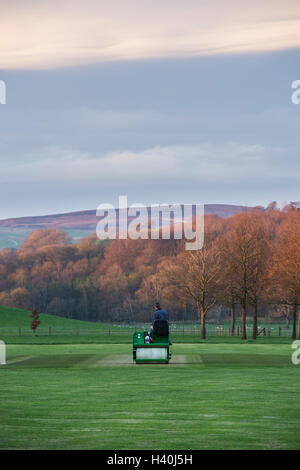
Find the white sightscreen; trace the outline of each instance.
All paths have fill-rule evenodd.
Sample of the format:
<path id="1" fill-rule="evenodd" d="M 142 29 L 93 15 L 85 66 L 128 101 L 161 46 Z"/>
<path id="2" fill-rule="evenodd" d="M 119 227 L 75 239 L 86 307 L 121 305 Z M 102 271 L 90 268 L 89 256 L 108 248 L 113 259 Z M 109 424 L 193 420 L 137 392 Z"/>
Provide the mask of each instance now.
<path id="1" fill-rule="evenodd" d="M 4 342 L 0 340 L 0 365 L 5 365 L 6 363 L 6 346 Z"/>
<path id="2" fill-rule="evenodd" d="M 136 353 L 136 359 L 139 360 L 167 360 L 168 358 L 168 352 L 167 348 L 137 348 Z"/>

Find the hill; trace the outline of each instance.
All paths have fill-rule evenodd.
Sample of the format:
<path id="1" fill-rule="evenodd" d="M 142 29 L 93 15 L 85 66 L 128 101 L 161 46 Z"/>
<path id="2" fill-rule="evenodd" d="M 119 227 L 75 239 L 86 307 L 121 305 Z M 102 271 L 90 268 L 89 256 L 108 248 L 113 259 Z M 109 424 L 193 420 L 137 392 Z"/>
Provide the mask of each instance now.
<path id="1" fill-rule="evenodd" d="M 18 249 L 22 243 L 32 231 L 39 229 L 46 229 L 53 228 L 65 230 L 75 244 L 80 238 L 85 237 L 96 231 L 96 226 L 100 219 L 96 214 L 96 210 L 87 210 L 81 211 L 50 215 L 14 218 L 0 220 L 0 248 L 13 248 Z M 250 209 L 250 207 L 236 205 L 214 204 L 205 204 L 205 215 L 216 215 L 225 218 Z"/>
<path id="2" fill-rule="evenodd" d="M 38 216 L 14 218 L 0 220 L 0 228 L 19 229 L 30 229 L 57 228 L 67 230 L 81 230 L 94 231 L 99 220 L 95 210 L 85 210 L 87 211 L 82 211 L 59 214 L 55 214 L 42 216 Z M 205 214 L 207 215 L 214 214 L 224 218 L 250 209 L 249 207 L 245 206 L 218 204 L 205 204 Z"/>
<path id="3" fill-rule="evenodd" d="M 83 329 L 88 329 L 103 328 L 103 324 L 101 325 L 96 323 L 64 318 L 53 315 L 41 313 L 40 318 L 41 323 L 39 328 L 48 328 L 50 327 L 62 329 L 74 329 L 78 328 Z M 0 328 L 26 328 L 30 329 L 30 311 L 9 307 L 4 306 L 0 306 Z"/>

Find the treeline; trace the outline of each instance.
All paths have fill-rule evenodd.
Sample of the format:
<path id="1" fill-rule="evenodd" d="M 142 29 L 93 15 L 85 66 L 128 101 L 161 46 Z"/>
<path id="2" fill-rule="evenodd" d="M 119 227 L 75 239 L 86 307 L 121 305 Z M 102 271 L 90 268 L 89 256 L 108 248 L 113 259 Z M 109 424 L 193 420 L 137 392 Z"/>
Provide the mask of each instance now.
<path id="1" fill-rule="evenodd" d="M 186 251 L 184 241 L 178 240 L 112 240 L 104 242 L 98 241 L 95 235 L 82 239 L 75 246 L 64 231 L 50 229 L 33 231 L 17 251 L 4 249 L 0 251 L 0 304 L 29 309 L 36 308 L 43 312 L 89 321 L 150 321 L 153 313 L 153 303 L 158 300 L 170 311 L 172 320 L 197 320 L 201 323 L 202 335 L 205 339 L 205 324 L 208 318 L 220 318 L 225 313 L 231 316 L 231 330 L 234 335 L 236 316 L 242 319 L 242 338 L 246 339 L 246 318 L 253 320 L 252 338 L 256 338 L 258 317 L 262 315 L 285 320 L 287 325 L 292 324 L 292 338 L 300 337 L 300 316 L 298 312 L 300 301 L 300 212 L 293 202 L 280 211 L 273 202 L 267 209 L 259 208 L 224 219 L 214 216 L 205 217 L 205 240 L 203 248 L 197 251 Z"/>

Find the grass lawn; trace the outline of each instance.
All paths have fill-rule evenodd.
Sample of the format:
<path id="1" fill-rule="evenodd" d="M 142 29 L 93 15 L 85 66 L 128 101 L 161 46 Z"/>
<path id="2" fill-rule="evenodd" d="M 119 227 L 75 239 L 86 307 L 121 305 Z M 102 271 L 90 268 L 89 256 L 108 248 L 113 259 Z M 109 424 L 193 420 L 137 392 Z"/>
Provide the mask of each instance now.
<path id="1" fill-rule="evenodd" d="M 291 363 L 291 344 L 245 343 L 213 343 L 181 344 L 175 343 L 172 347 L 173 356 L 169 365 L 132 365 L 131 344 L 43 344 L 7 345 L 7 366 L 0 366 L 0 418 L 1 426 L 0 449 L 286 449 L 300 449 L 300 367 Z"/>

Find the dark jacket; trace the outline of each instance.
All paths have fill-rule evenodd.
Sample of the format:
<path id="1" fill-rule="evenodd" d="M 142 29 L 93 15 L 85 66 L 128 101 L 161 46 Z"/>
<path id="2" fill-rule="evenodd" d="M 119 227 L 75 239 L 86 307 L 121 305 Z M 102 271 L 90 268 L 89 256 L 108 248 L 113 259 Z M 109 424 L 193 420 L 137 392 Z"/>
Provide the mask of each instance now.
<path id="1" fill-rule="evenodd" d="M 160 309 L 155 311 L 153 321 L 158 320 L 164 320 L 168 321 L 169 319 L 169 317 L 167 311 Z"/>

